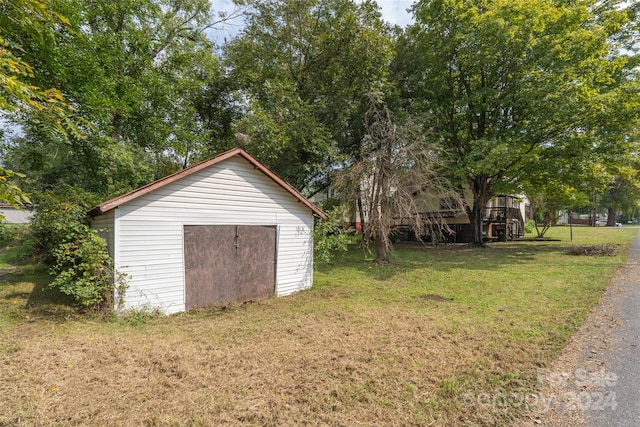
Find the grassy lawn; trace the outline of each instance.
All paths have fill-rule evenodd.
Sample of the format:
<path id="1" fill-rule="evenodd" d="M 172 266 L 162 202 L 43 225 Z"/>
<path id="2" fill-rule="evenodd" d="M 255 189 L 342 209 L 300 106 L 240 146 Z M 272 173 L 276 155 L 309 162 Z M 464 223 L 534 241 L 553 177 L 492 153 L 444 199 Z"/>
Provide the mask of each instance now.
<path id="1" fill-rule="evenodd" d="M 317 265 L 314 288 L 285 298 L 275 298 L 221 310 L 199 311 L 165 317 L 134 315 L 110 321 L 82 317 L 47 288 L 47 271 L 37 266 L 12 266 L 16 254 L 5 250 L 0 258 L 0 425 L 307 425 L 508 425 L 518 417 L 521 405 L 488 402 L 487 398 L 504 395 L 522 396 L 535 392 L 537 369 L 548 365 L 599 298 L 618 267 L 626 261 L 628 248 L 639 229 L 574 228 L 574 244 L 617 242 L 621 250 L 613 257 L 570 256 L 569 228 L 553 228 L 548 234 L 563 241 L 494 243 L 484 250 L 457 245 L 441 246 L 399 245 L 389 266 L 378 266 L 366 260 L 361 250 L 354 249 L 331 265 Z"/>

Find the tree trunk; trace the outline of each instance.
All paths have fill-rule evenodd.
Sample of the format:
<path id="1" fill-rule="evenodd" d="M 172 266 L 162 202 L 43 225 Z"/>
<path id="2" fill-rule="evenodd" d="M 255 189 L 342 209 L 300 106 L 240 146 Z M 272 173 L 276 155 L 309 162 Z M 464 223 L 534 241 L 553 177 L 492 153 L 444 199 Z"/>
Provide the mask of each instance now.
<path id="1" fill-rule="evenodd" d="M 483 219 L 485 212 L 486 205 L 491 198 L 492 194 L 490 187 L 489 179 L 484 177 L 477 177 L 471 182 L 474 198 L 472 207 L 467 206 L 466 210 L 472 227 L 472 238 L 471 245 L 477 247 L 486 247 L 483 234 Z"/>
<path id="2" fill-rule="evenodd" d="M 478 247 L 485 247 L 486 245 L 483 234 L 483 227 L 484 207 L 479 206 L 474 197 L 474 206 L 471 208 L 467 208 L 467 212 L 471 223 L 472 231 L 472 238 L 471 245 Z"/>
<path id="3" fill-rule="evenodd" d="M 549 230 L 552 224 L 552 218 L 551 213 L 547 211 L 543 216 L 543 226 L 542 230 L 539 234 L 540 238 L 544 237 L 545 233 Z"/>
<path id="4" fill-rule="evenodd" d="M 607 210 L 608 217 L 607 220 L 607 226 L 611 227 L 615 227 L 616 223 L 616 212 L 614 208 L 610 206 Z"/>
<path id="5" fill-rule="evenodd" d="M 365 214 L 361 196 L 358 196 L 357 201 L 357 210 L 360 221 L 360 227 L 364 245 L 368 245 L 370 241 L 370 237 L 369 228 L 367 223 L 365 219 Z M 358 194 L 361 194 L 360 190 Z"/>
<path id="6" fill-rule="evenodd" d="M 375 262 L 381 264 L 388 263 L 388 253 L 386 243 L 383 237 L 378 233 L 375 238 L 376 256 Z"/>
<path id="7" fill-rule="evenodd" d="M 538 225 L 538 221 L 534 220 L 534 225 L 537 235 L 536 237 L 540 238 L 543 237 L 544 233 L 543 231 L 542 233 Z"/>

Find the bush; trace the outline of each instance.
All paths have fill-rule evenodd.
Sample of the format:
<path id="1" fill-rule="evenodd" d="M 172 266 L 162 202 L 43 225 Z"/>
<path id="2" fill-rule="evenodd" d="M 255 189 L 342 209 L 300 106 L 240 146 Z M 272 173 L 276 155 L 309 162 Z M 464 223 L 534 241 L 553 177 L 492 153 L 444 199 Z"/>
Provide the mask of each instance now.
<path id="1" fill-rule="evenodd" d="M 23 235 L 25 231 L 25 225 L 21 224 L 9 224 L 0 222 L 0 245 L 4 246 L 8 245 L 13 242 L 20 239 Z"/>
<path id="2" fill-rule="evenodd" d="M 19 264 L 32 261 L 39 262 L 33 258 L 38 253 L 35 242 L 32 238 L 28 224 L 10 224 L 0 223 L 0 246 L 7 249 L 12 248 L 11 264 Z"/>
<path id="3" fill-rule="evenodd" d="M 328 218 L 325 220 L 318 220 L 315 225 L 313 234 L 314 240 L 314 249 L 315 257 L 325 262 L 330 262 L 338 250 L 343 252 L 348 249 L 348 245 L 354 240 L 353 233 L 353 228 L 345 228 L 345 220 L 346 208 L 343 206 L 334 206 L 328 213 Z"/>
<path id="4" fill-rule="evenodd" d="M 113 262 L 108 252 L 105 240 L 97 235 L 97 231 L 90 227 L 87 212 L 95 199 L 78 189 L 71 189 L 70 196 L 49 193 L 41 196 L 31 224 L 31 231 L 39 252 L 50 266 L 50 272 L 54 279 L 50 286 L 59 290 L 63 293 L 74 297 L 77 302 L 84 307 L 95 309 L 108 309 L 112 307 L 114 291 L 117 285 L 122 291 L 124 285 L 114 278 Z"/>
<path id="5" fill-rule="evenodd" d="M 44 255 L 47 263 L 55 262 L 54 249 L 61 244 L 78 239 L 84 235 L 89 224 L 89 219 L 86 214 L 89 208 L 96 204 L 94 197 L 80 189 L 72 187 L 57 193 L 44 193 L 38 197 L 36 209 L 30 227 L 32 236 L 37 243 L 39 252 Z"/>
<path id="6" fill-rule="evenodd" d="M 112 305 L 113 285 L 112 286 L 113 264 L 108 252 L 105 240 L 98 236 L 95 231 L 84 225 L 82 232 L 77 234 L 76 239 L 62 243 L 55 247 L 52 252 L 55 262 L 49 271 L 56 277 L 50 286 L 58 289 L 65 294 L 73 296 L 80 304 L 86 307 L 103 307 Z"/>
<path id="7" fill-rule="evenodd" d="M 527 219 L 525 222 L 524 227 L 525 234 L 532 234 L 535 228 L 535 221 L 531 219 Z"/>

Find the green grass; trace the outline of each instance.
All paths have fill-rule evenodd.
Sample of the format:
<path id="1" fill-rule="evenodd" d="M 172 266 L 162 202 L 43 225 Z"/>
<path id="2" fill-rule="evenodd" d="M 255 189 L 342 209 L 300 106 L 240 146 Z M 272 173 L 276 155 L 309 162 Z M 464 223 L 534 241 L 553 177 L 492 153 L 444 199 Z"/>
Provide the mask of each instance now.
<path id="1" fill-rule="evenodd" d="M 20 327 L 25 320 L 31 322 L 38 320 L 46 322 L 59 321 L 70 315 L 77 313 L 69 298 L 48 287 L 51 280 L 47 267 L 29 260 L 29 246 L 14 245 L 5 247 L 0 253 L 0 330 L 9 331 L 14 327 Z"/>
<path id="2" fill-rule="evenodd" d="M 5 273 L 0 283 L 0 359 L 9 380 L 0 383 L 0 403 L 11 415 L 0 415 L 0 424 L 22 420 L 28 424 L 188 424 L 297 425 L 302 421 L 326 425 L 505 425 L 517 418 L 520 408 L 469 404 L 468 397 L 499 392 L 525 393 L 535 389 L 536 368 L 548 366 L 602 294 L 618 267 L 626 262 L 628 248 L 639 229 L 574 228 L 574 244 L 587 245 L 615 242 L 621 246 L 617 255 L 604 257 L 568 255 L 569 228 L 556 227 L 547 234 L 562 241 L 492 243 L 484 250 L 455 245 L 433 247 L 414 244 L 398 244 L 389 265 L 376 265 L 357 247 L 329 264 L 317 264 L 312 289 L 284 298 L 274 298 L 224 309 L 203 310 L 171 316 L 150 316 L 138 313 L 110 321 L 79 316 L 67 300 L 53 297 L 45 268 L 34 266 L 5 266 L 12 260 L 11 250 L 0 254 Z"/>
<path id="3" fill-rule="evenodd" d="M 19 246 L 11 246 L 9 245 L 0 250 L 0 271 L 4 271 L 8 268 L 19 262 L 20 258 L 22 258 L 24 254 L 23 247 Z"/>

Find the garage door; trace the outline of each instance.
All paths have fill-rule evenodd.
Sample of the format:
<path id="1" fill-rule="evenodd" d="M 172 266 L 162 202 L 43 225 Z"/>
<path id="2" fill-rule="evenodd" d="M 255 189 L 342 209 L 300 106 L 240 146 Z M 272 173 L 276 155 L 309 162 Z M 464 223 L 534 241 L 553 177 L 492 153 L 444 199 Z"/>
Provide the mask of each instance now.
<path id="1" fill-rule="evenodd" d="M 276 226 L 209 225 L 205 226 L 184 226 L 185 285 L 186 299 L 186 309 L 211 306 L 222 306 L 231 303 L 239 303 L 267 297 L 275 291 Z"/>

